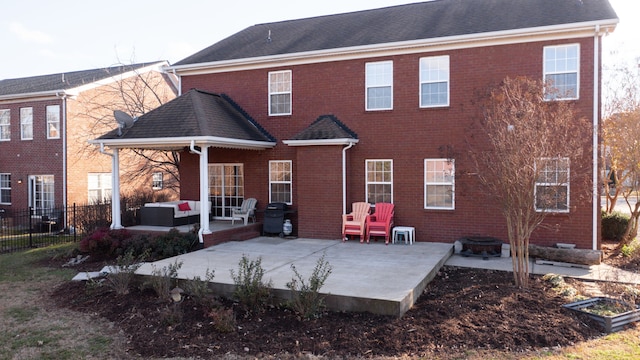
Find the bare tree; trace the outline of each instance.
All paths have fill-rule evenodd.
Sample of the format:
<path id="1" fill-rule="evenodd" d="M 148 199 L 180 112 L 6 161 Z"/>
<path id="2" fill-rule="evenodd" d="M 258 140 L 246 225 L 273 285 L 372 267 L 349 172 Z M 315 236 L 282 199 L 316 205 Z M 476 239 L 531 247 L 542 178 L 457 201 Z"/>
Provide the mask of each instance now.
<path id="1" fill-rule="evenodd" d="M 549 100 L 552 89 L 544 87 L 541 82 L 520 77 L 506 79 L 490 92 L 484 108 L 484 115 L 472 133 L 470 154 L 476 166 L 476 173 L 482 186 L 493 201 L 498 203 L 505 220 L 511 251 L 515 284 L 520 287 L 528 288 L 529 270 L 529 239 L 536 228 L 540 226 L 548 213 L 569 211 L 568 190 L 569 174 L 573 176 L 586 166 L 588 159 L 585 139 L 589 139 L 591 128 L 588 121 L 574 117 L 570 102 Z"/>
<path id="2" fill-rule="evenodd" d="M 637 232 L 640 213 L 640 145 L 639 141 L 640 137 L 640 73 L 637 68 L 640 62 L 638 58 L 633 66 L 623 65 L 609 70 L 610 74 L 609 79 L 606 84 L 605 119 L 603 123 L 603 161 L 606 165 L 603 174 L 602 181 L 606 197 L 606 212 L 612 213 L 619 197 L 623 197 L 629 209 L 631 216 L 623 237 L 621 244 L 625 244 L 631 241 Z"/>
<path id="3" fill-rule="evenodd" d="M 142 71 L 134 70 L 134 75 L 125 78 L 118 76 L 91 92 L 87 92 L 79 104 L 83 108 L 79 110 L 84 118 L 82 131 L 77 131 L 78 143 L 84 144 L 79 151 L 80 157 L 85 160 L 97 156 L 99 149 L 86 143 L 86 139 L 95 138 L 115 128 L 114 110 L 121 110 L 134 117 L 140 116 L 175 98 L 177 94 L 177 89 L 172 75 L 154 71 Z M 163 187 L 177 194 L 179 190 L 179 156 L 177 151 L 134 149 L 121 150 L 121 178 L 130 184 L 146 184 L 154 172 L 161 172 L 169 177 L 163 179 Z"/>

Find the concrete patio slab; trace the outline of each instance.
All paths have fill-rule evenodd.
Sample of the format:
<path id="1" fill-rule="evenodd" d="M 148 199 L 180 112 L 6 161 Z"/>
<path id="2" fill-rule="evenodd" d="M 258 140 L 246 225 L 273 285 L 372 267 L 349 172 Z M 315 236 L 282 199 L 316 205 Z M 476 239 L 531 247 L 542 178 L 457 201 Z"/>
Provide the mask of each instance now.
<path id="1" fill-rule="evenodd" d="M 453 253 L 453 244 L 417 242 L 412 245 L 375 243 L 367 244 L 351 241 L 307 239 L 290 239 L 274 237 L 259 237 L 250 240 L 224 243 L 186 254 L 143 265 L 136 273 L 150 276 L 153 272 L 176 262 L 183 262 L 177 276 L 182 279 L 205 278 L 207 270 L 216 272 L 212 284 L 216 291 L 228 295 L 232 293 L 234 286 L 231 270 L 238 272 L 240 261 L 244 255 L 250 260 L 261 259 L 261 266 L 265 270 L 264 281 L 271 281 L 274 295 L 288 300 L 290 292 L 285 285 L 294 278 L 293 265 L 305 280 L 309 278 L 322 255 L 333 269 L 320 291 L 326 295 L 325 303 L 329 309 L 341 311 L 366 311 L 379 314 L 401 316 L 413 305 L 426 286 Z"/>

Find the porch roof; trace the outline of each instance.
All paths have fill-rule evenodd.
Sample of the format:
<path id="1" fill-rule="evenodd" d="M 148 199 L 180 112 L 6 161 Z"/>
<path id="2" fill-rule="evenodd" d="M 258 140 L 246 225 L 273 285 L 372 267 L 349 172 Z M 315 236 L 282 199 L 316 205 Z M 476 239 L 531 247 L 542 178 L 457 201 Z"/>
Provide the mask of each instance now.
<path id="1" fill-rule="evenodd" d="M 191 146 L 207 146 L 244 149 L 265 149 L 274 147 L 277 140 L 263 128 L 232 100 L 224 95 L 211 93 L 196 89 L 192 89 L 186 93 L 137 118 L 130 127 L 117 128 L 89 142 L 93 144 L 115 148 L 130 148 L 176 150 Z"/>
<path id="2" fill-rule="evenodd" d="M 333 115 L 321 115 L 312 123 L 306 128 L 288 140 L 284 140 L 283 143 L 290 146 L 323 145 L 344 145 L 357 143 L 359 141 L 356 133 L 354 132 Z"/>

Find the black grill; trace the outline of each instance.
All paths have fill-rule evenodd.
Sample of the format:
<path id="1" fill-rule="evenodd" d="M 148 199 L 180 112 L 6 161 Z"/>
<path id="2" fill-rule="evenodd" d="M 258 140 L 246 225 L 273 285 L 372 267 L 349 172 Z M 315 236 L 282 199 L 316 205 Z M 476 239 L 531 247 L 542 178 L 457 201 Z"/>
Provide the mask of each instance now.
<path id="1" fill-rule="evenodd" d="M 269 203 L 265 211 L 263 226 L 263 234 L 277 234 L 283 236 L 282 229 L 283 231 L 284 216 L 287 209 L 287 203 Z"/>

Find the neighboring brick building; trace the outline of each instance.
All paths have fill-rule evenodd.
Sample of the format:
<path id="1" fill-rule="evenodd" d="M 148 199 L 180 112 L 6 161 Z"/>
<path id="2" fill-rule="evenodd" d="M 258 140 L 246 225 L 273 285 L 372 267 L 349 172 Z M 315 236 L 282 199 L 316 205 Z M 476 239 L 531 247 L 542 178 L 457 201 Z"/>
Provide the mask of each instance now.
<path id="1" fill-rule="evenodd" d="M 142 81 L 146 82 L 158 94 L 158 98 L 149 96 L 144 108 L 137 111 L 145 112 L 176 97 L 177 89 L 175 84 L 161 68 L 168 63 L 158 62 L 115 66 L 106 68 L 22 78 L 0 80 L 0 209 L 22 210 L 32 206 L 37 214 L 46 214 L 48 210 L 63 205 L 82 204 L 111 197 L 111 160 L 106 156 L 97 156 L 97 149 L 86 142 L 90 139 L 118 126 L 112 115 L 115 109 L 129 111 L 123 104 L 123 95 L 136 93 L 140 99 L 143 91 Z M 125 183 L 132 189 L 146 184 L 151 190 L 151 179 L 146 179 L 137 183 L 127 183 L 125 178 Z M 135 165 L 135 158 L 128 158 L 130 164 Z"/>
<path id="2" fill-rule="evenodd" d="M 297 211 L 294 217 L 297 234 L 304 237 L 340 239 L 341 215 L 354 201 L 393 202 L 396 206 L 396 225 L 415 226 L 418 241 L 452 242 L 462 236 L 495 236 L 506 240 L 506 227 L 499 211 L 478 189 L 471 162 L 463 155 L 468 147 L 465 140 L 474 118 L 482 116 L 477 95 L 507 77 L 523 76 L 554 81 L 568 91 L 567 101 L 574 101 L 577 116 L 589 118 L 599 127 L 601 37 L 617 25 L 617 16 L 606 0 L 439 0 L 350 13 L 254 25 L 169 67 L 180 77 L 183 96 L 196 97 L 191 89 L 199 89 L 197 98 L 224 95 L 245 117 L 222 116 L 197 102 L 186 108 L 204 114 L 200 121 L 216 121 L 257 126 L 262 136 L 219 134 L 220 127 L 188 127 L 194 131 L 182 138 L 144 126 L 146 115 L 157 123 L 181 124 L 182 119 L 163 107 L 141 117 L 136 130 L 119 137 L 112 132 L 94 141 L 115 149 L 150 142 L 193 149 L 181 153 L 181 196 L 186 199 L 208 196 L 213 203 L 212 216 L 228 218 L 230 208 L 248 197 L 256 197 L 262 210 L 269 202 L 284 201 Z M 531 241 L 543 245 L 565 242 L 577 244 L 579 248 L 599 247 L 599 208 L 597 193 L 584 198 L 577 195 L 593 188 L 591 182 L 566 184 L 569 196 L 547 220 L 546 226 L 535 231 Z M 596 174 L 598 155 L 592 138 L 583 140 L 592 160 L 590 173 Z M 203 221 L 204 235 L 210 229 Z"/>

